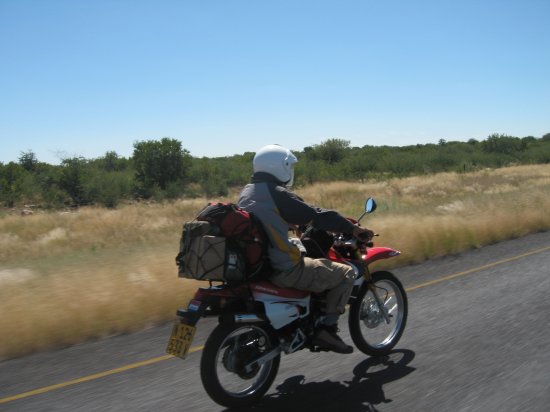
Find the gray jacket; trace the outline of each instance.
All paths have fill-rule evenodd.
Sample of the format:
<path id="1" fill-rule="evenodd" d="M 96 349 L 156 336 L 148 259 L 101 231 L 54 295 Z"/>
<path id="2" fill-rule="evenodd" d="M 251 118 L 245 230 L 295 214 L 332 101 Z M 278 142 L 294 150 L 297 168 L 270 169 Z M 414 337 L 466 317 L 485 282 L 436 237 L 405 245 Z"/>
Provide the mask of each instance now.
<path id="1" fill-rule="evenodd" d="M 300 225 L 312 224 L 317 229 L 336 232 L 352 233 L 354 225 L 345 218 L 335 211 L 318 208 L 308 205 L 299 197 L 290 191 L 272 175 L 265 173 L 255 173 L 250 184 L 246 185 L 241 192 L 238 206 L 252 213 L 260 219 L 271 242 L 269 249 L 269 255 L 272 267 L 277 271 L 289 271 L 301 262 L 301 255 L 297 246 L 291 243 L 288 238 L 289 224 Z"/>

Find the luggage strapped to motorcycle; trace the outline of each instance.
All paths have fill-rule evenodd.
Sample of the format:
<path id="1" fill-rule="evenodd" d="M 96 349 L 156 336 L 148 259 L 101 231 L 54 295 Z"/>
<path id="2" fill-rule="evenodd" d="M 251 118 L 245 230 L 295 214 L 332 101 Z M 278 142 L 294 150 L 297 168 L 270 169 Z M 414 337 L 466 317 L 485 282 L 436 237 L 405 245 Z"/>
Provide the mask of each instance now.
<path id="1" fill-rule="evenodd" d="M 261 280 L 269 271 L 269 265 L 267 255 L 268 238 L 260 221 L 252 214 L 231 203 L 210 203 L 201 210 L 195 220 L 184 224 L 182 236 L 180 242 L 180 251 L 176 258 L 176 262 L 179 267 L 179 276 L 199 280 L 220 281 L 237 283 L 242 281 Z"/>

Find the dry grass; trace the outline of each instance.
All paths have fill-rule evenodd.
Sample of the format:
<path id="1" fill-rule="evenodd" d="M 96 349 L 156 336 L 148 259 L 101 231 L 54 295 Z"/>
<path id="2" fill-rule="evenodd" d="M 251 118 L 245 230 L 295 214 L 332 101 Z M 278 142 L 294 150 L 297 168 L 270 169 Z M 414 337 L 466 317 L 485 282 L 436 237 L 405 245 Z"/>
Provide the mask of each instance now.
<path id="1" fill-rule="evenodd" d="M 12 261 L 20 259 L 37 258 L 65 255 L 69 252 L 93 251 L 125 247 L 146 246 L 152 243 L 165 243 L 178 235 L 174 229 L 174 222 L 190 219 L 206 204 L 205 200 L 195 199 L 180 201 L 168 204 L 141 204 L 126 206 L 116 210 L 97 208 L 84 208 L 75 213 L 44 213 L 25 217 L 15 216 L 7 216 L 0 220 L 0 261 Z"/>
<path id="2" fill-rule="evenodd" d="M 171 319 L 177 307 L 185 303 L 199 282 L 177 279 L 174 257 L 177 252 L 181 223 L 191 219 L 207 200 L 182 200 L 168 204 L 137 204 L 110 210 L 90 208 L 74 213 L 47 213 L 24 217 L 6 216 L 0 219 L 0 311 L 4 314 L 0 319 L 0 359 L 75 343 L 88 339 L 131 331 Z M 296 191 L 309 202 L 323 207 L 336 209 L 349 216 L 358 216 L 366 196 L 374 196 L 379 204 L 379 210 L 362 221 L 365 225 L 380 233 L 377 243 L 400 249 L 403 253 L 397 264 L 415 262 L 550 228 L 550 164 L 491 170 L 468 174 L 443 174 L 359 184 L 337 182 L 301 188 Z"/>
<path id="3" fill-rule="evenodd" d="M 538 231 L 550 229 L 550 165 L 512 167 L 467 174 L 444 173 L 430 176 L 421 176 L 362 184 L 332 183 L 317 187 L 312 186 L 302 192 L 306 201 L 337 209 L 350 216 L 357 216 L 365 197 L 371 195 L 377 199 L 379 207 L 376 213 L 365 218 L 362 223 L 382 235 L 375 240 L 379 244 L 388 244 L 404 252 L 397 264 L 417 262 L 433 257 L 446 255 Z"/>
<path id="4" fill-rule="evenodd" d="M 123 256 L 130 259 L 126 262 L 114 260 L 95 263 L 84 260 L 81 266 L 70 265 L 54 273 L 41 273 L 27 270 L 23 273 L 35 274 L 20 282 L 3 282 L 0 306 L 4 314 L 0 319 L 0 328 L 3 332 L 0 347 L 2 357 L 16 356 L 35 351 L 77 343 L 83 340 L 137 330 L 166 320 L 174 315 L 176 307 L 189 298 L 189 285 L 176 278 L 173 261 L 173 253 L 161 254 L 140 252 Z"/>

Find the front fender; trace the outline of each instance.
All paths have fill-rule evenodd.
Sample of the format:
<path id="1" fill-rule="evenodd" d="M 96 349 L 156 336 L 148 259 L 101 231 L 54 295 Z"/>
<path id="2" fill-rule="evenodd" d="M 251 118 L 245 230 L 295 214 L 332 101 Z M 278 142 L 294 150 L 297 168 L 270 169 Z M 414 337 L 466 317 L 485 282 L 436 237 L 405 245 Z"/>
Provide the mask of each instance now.
<path id="1" fill-rule="evenodd" d="M 386 247 L 373 247 L 368 249 L 366 254 L 362 256 L 362 260 L 368 265 L 378 260 L 399 256 L 402 252 Z"/>

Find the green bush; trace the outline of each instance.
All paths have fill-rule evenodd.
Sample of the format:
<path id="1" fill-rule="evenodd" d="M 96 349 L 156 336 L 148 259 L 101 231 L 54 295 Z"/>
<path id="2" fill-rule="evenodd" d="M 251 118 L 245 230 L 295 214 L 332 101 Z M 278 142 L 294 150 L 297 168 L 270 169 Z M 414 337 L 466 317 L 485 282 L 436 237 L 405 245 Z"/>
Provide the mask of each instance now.
<path id="1" fill-rule="evenodd" d="M 180 197 L 211 197 L 226 196 L 232 187 L 241 187 L 250 181 L 254 153 L 214 158 L 193 158 L 180 141 L 170 138 L 135 142 L 132 158 L 124 158 L 112 151 L 106 152 L 104 156 L 91 160 L 78 157 L 63 159 L 60 165 L 56 166 L 40 162 L 31 150 L 21 153 L 18 162 L 0 163 L 0 203 L 9 207 L 20 204 L 39 204 L 45 207 L 57 207 L 70 203 L 75 205 L 94 204 L 116 207 L 121 200 L 135 198 L 174 199 Z M 438 144 L 420 144 L 401 147 L 383 146 L 351 147 L 349 141 L 341 139 L 330 139 L 294 152 L 300 161 L 296 166 L 296 184 L 300 185 L 339 180 L 357 181 L 372 178 L 380 179 L 446 171 L 465 172 L 517 164 L 550 163 L 550 132 L 539 138 L 528 136 L 522 138 L 495 133 L 482 141 L 471 139 L 466 142 L 439 140 Z"/>

